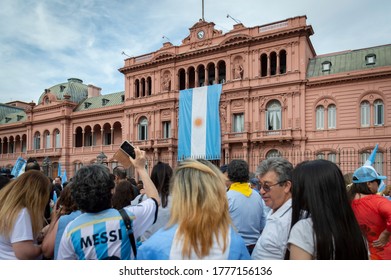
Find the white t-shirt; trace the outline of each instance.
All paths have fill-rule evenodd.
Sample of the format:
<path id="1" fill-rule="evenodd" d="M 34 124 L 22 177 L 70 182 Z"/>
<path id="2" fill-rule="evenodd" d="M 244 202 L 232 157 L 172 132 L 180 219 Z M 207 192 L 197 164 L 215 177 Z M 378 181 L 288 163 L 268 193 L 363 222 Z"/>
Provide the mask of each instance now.
<path id="1" fill-rule="evenodd" d="M 34 240 L 31 219 L 28 210 L 24 207 L 20 212 L 15 222 L 14 227 L 9 238 L 2 235 L 0 235 L 0 259 L 5 260 L 17 260 L 11 244 L 15 243 L 28 240 Z"/>
<path id="2" fill-rule="evenodd" d="M 316 254 L 316 251 L 314 242 L 314 238 L 313 223 L 311 218 L 308 218 L 300 220 L 292 227 L 288 241 L 288 246 L 289 248 L 289 244 L 293 244 L 298 247 L 302 249 L 313 256 L 313 259 Z"/>
<path id="3" fill-rule="evenodd" d="M 282 260 L 284 259 L 291 223 L 292 210 L 291 205 L 291 199 L 289 199 L 275 212 L 271 211 L 269 212 L 266 220 L 266 224 L 261 235 L 258 240 L 254 249 L 250 258 L 258 260 L 260 259 L 267 260 Z"/>
<path id="4" fill-rule="evenodd" d="M 158 213 L 156 221 L 143 235 L 141 238 L 142 241 L 148 240 L 147 239 L 158 230 L 163 227 L 167 224 L 170 218 L 170 212 L 172 205 L 172 199 L 170 195 L 168 197 L 168 202 L 166 207 L 164 209 L 161 204 L 158 209 Z"/>

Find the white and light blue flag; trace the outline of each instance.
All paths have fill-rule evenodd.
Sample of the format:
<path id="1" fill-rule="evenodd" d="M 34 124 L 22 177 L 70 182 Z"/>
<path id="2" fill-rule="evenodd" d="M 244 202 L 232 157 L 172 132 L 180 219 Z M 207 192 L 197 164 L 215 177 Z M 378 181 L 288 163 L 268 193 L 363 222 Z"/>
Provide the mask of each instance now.
<path id="1" fill-rule="evenodd" d="M 363 165 L 364 166 L 372 166 L 372 168 L 375 162 L 376 156 L 376 154 L 378 149 L 378 145 L 377 143 L 375 147 L 372 151 L 370 155 L 366 161 Z M 378 193 L 382 192 L 385 188 L 386 187 L 384 182 L 382 179 L 378 189 Z"/>
<path id="2" fill-rule="evenodd" d="M 58 166 L 58 172 L 57 176 L 61 178 L 62 174 L 61 169 L 61 164 L 59 161 Z"/>
<path id="3" fill-rule="evenodd" d="M 67 182 L 68 181 L 67 176 L 66 169 L 64 169 L 64 173 L 63 171 L 61 178 L 62 178 L 62 183 Z"/>
<path id="4" fill-rule="evenodd" d="M 364 164 L 364 166 L 371 166 L 375 163 L 376 155 L 378 149 L 378 145 L 377 143 L 375 147 L 368 158 Z"/>
<path id="5" fill-rule="evenodd" d="M 179 112 L 178 145 L 178 160 L 182 160 L 186 158 L 200 158 L 212 160 L 221 158 L 221 135 L 220 124 L 219 105 L 222 88 L 220 83 L 215 85 L 207 86 L 189 89 L 181 90 L 179 97 Z"/>
<path id="6" fill-rule="evenodd" d="M 19 156 L 16 161 L 11 172 L 11 174 L 15 177 L 17 177 L 23 173 L 26 165 L 26 160 Z"/>

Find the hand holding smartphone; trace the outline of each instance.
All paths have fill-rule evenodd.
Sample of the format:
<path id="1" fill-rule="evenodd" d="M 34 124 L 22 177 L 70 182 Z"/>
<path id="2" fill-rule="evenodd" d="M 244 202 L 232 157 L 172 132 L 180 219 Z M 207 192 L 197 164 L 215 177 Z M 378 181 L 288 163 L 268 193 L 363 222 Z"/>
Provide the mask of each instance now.
<path id="1" fill-rule="evenodd" d="M 129 141 L 125 140 L 121 145 L 119 149 L 114 155 L 113 157 L 122 165 L 126 168 L 129 168 L 132 164 L 129 158 L 130 155 L 134 160 L 136 156 L 135 154 L 134 147 Z"/>
<path id="2" fill-rule="evenodd" d="M 135 159 L 136 154 L 135 156 L 134 146 L 131 143 L 126 140 L 121 144 L 120 148 L 123 151 L 127 154 L 134 159 Z"/>

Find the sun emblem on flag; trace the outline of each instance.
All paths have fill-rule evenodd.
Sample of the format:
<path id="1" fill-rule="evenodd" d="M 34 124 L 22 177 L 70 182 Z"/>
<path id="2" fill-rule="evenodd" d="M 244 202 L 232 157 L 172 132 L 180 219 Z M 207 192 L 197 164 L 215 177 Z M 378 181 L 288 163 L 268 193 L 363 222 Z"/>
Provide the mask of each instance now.
<path id="1" fill-rule="evenodd" d="M 194 121 L 194 125 L 197 127 L 199 127 L 203 125 L 203 119 L 199 117 L 197 117 Z"/>

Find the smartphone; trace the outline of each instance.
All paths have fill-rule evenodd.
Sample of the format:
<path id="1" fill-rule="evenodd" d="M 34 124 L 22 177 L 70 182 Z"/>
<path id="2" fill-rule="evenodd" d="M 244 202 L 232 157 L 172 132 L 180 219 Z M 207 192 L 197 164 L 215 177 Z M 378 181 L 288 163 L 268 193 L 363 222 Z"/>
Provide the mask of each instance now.
<path id="1" fill-rule="evenodd" d="M 134 159 L 135 159 L 136 155 L 135 156 L 134 146 L 132 144 L 125 140 L 122 144 L 121 143 L 120 149 L 126 153 L 128 155 Z"/>

